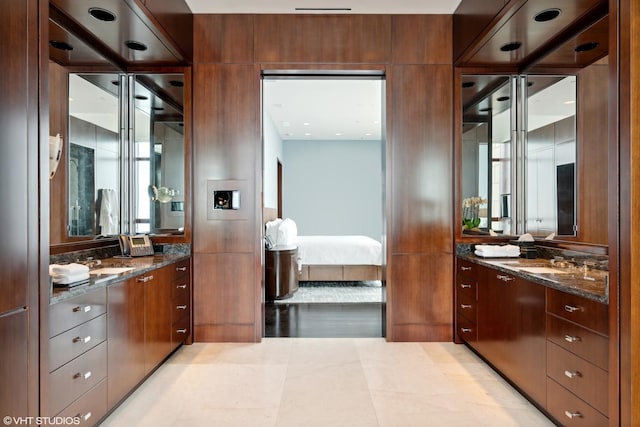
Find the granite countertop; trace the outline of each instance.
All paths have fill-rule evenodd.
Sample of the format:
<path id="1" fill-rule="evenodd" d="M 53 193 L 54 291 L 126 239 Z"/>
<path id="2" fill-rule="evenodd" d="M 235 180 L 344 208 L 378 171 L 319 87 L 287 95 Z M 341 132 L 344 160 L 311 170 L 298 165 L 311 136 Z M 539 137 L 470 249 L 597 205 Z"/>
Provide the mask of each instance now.
<path id="1" fill-rule="evenodd" d="M 458 256 L 461 258 L 477 264 L 487 266 L 509 274 L 514 275 L 545 286 L 584 297 L 607 305 L 609 301 L 608 284 L 608 272 L 594 269 L 586 271 L 578 267 L 557 267 L 551 264 L 549 260 L 543 259 L 503 258 L 483 258 L 470 254 Z"/>
<path id="2" fill-rule="evenodd" d="M 113 283 L 122 281 L 163 267 L 185 259 L 189 259 L 189 255 L 179 254 L 162 254 L 153 256 L 130 258 L 121 258 L 115 257 L 100 260 L 101 264 L 94 266 L 92 270 L 103 268 L 114 268 L 125 267 L 133 269 L 117 274 L 110 274 L 90 275 L 89 283 L 72 287 L 58 287 L 54 286 L 51 291 L 50 304 L 55 304 L 76 296 L 88 293 L 98 289 L 107 287 Z"/>

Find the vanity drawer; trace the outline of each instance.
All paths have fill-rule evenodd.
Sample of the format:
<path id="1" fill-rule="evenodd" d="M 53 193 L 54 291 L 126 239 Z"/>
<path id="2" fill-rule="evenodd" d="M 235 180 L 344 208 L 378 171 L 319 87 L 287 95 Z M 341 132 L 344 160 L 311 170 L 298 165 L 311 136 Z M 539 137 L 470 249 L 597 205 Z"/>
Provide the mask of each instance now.
<path id="1" fill-rule="evenodd" d="M 172 337 L 171 335 L 172 348 L 176 347 L 181 343 L 185 343 L 187 338 L 190 333 L 190 327 L 189 329 L 190 319 L 188 313 L 185 313 L 181 318 L 172 324 Z"/>
<path id="2" fill-rule="evenodd" d="M 102 288 L 49 306 L 49 337 L 53 337 L 78 325 L 106 313 L 106 288 Z"/>
<path id="3" fill-rule="evenodd" d="M 547 346 L 547 376 L 551 378 L 583 400 L 604 414 L 608 414 L 608 374 L 607 372 L 548 341 Z"/>
<path id="4" fill-rule="evenodd" d="M 186 259 L 173 264 L 173 266 L 175 273 L 175 277 L 186 277 L 188 278 L 190 274 L 190 259 Z"/>
<path id="5" fill-rule="evenodd" d="M 547 288 L 547 312 L 584 326 L 590 329 L 608 336 L 608 306 L 604 304 L 575 295 L 559 291 L 551 288 Z"/>
<path id="6" fill-rule="evenodd" d="M 477 343 L 477 330 L 476 323 L 468 319 L 459 313 L 458 312 L 457 319 L 457 333 L 460 338 L 464 341 L 473 344 Z"/>
<path id="7" fill-rule="evenodd" d="M 580 399 L 550 378 L 547 378 L 547 412 L 564 426 L 602 427 L 606 427 L 610 424 L 608 418 Z"/>
<path id="8" fill-rule="evenodd" d="M 477 285 L 475 280 L 461 280 L 461 278 L 457 278 L 456 283 L 456 293 L 458 297 L 463 296 L 468 299 L 476 300 L 477 296 Z"/>
<path id="9" fill-rule="evenodd" d="M 188 300 L 190 293 L 190 282 L 188 277 L 183 277 L 185 278 L 180 278 L 173 281 L 171 285 L 171 297 L 173 300 L 186 297 Z"/>
<path id="10" fill-rule="evenodd" d="M 106 315 L 102 315 L 96 318 L 76 327 L 49 340 L 49 369 L 52 371 L 103 342 L 106 338 Z"/>
<path id="11" fill-rule="evenodd" d="M 457 258 L 456 276 L 458 280 L 462 280 L 468 282 L 475 282 L 476 264 L 469 261 L 463 259 Z"/>
<path id="12" fill-rule="evenodd" d="M 463 293 L 464 294 L 458 294 L 456 303 L 457 305 L 457 312 L 467 318 L 475 322 L 477 318 L 477 303 L 475 299 L 475 296 L 471 296 L 467 294 Z"/>
<path id="13" fill-rule="evenodd" d="M 59 417 L 71 417 L 78 420 L 78 424 L 74 419 L 74 425 L 87 426 L 93 426 L 107 413 L 107 381 L 103 380 L 93 388 L 58 414 Z"/>
<path id="14" fill-rule="evenodd" d="M 182 298 L 176 299 L 171 301 L 172 312 L 172 316 L 171 318 L 173 323 L 180 319 L 185 315 L 188 315 L 190 311 L 190 304 L 189 299 L 187 294 L 186 298 Z"/>
<path id="15" fill-rule="evenodd" d="M 577 355 L 603 369 L 608 371 L 608 352 L 609 342 L 608 338 L 581 327 L 575 324 L 559 318 L 553 315 L 547 314 L 546 336 L 548 340 Z"/>
<path id="16" fill-rule="evenodd" d="M 107 347 L 106 341 L 77 358 L 56 370 L 50 373 L 49 402 L 51 413 L 57 413 L 96 385 L 106 377 L 107 369 L 106 357 Z"/>

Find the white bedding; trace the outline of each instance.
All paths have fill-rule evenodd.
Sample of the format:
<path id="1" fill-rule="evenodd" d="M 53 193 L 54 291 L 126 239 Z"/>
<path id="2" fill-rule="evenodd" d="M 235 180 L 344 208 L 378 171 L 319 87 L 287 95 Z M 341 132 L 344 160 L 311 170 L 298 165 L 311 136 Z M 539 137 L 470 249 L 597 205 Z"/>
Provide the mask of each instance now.
<path id="1" fill-rule="evenodd" d="M 367 236 L 297 236 L 298 248 L 298 256 L 300 257 L 302 265 L 382 265 L 382 247 L 381 243 Z"/>

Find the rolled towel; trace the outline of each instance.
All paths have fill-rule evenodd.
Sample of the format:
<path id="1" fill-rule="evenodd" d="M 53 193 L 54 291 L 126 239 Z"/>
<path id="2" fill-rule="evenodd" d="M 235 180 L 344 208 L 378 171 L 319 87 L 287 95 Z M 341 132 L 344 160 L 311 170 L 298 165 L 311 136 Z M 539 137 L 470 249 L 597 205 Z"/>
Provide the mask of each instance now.
<path id="1" fill-rule="evenodd" d="M 84 265 L 75 263 L 70 264 L 61 265 L 57 264 L 53 264 L 49 266 L 49 273 L 51 276 L 62 275 L 72 275 L 80 273 L 88 273 L 90 268 Z"/>
<path id="2" fill-rule="evenodd" d="M 475 250 L 475 254 L 479 256 L 486 257 L 516 257 L 520 255 L 520 248 L 515 245 L 476 245 Z"/>

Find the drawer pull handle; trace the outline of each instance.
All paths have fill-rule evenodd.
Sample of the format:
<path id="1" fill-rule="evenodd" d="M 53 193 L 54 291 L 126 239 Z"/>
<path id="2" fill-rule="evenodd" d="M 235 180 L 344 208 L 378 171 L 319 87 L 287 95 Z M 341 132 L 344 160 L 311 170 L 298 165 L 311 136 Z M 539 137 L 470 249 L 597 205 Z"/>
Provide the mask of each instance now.
<path id="1" fill-rule="evenodd" d="M 86 313 L 91 311 L 92 308 L 91 305 L 88 305 L 83 307 L 77 306 L 75 306 L 72 311 L 75 312 L 82 312 Z"/>
<path id="2" fill-rule="evenodd" d="M 176 285 L 176 288 L 179 289 L 186 289 L 187 287 L 187 285 L 186 284 L 182 284 L 180 285 Z"/>
<path id="3" fill-rule="evenodd" d="M 73 343 L 81 343 L 85 344 L 91 341 L 91 336 L 87 336 L 83 338 L 78 336 L 72 339 Z"/>
<path id="4" fill-rule="evenodd" d="M 578 342 L 582 340 L 581 339 L 579 336 L 565 335 L 564 338 L 564 340 L 570 343 Z"/>
<path id="5" fill-rule="evenodd" d="M 569 418 L 571 419 L 576 418 L 581 418 L 582 416 L 583 415 L 579 412 L 577 412 L 565 411 L 565 415 Z"/>
<path id="6" fill-rule="evenodd" d="M 176 267 L 176 271 L 178 271 L 183 272 L 187 270 L 187 267 Z"/>
<path id="7" fill-rule="evenodd" d="M 510 276 L 502 275 L 497 275 L 497 278 L 503 281 L 508 282 L 515 280 L 516 279 Z"/>
<path id="8" fill-rule="evenodd" d="M 143 282 L 145 283 L 149 281 L 153 280 L 154 276 L 152 275 L 148 276 L 144 276 L 140 278 L 137 279 L 138 282 Z"/>
<path id="9" fill-rule="evenodd" d="M 565 305 L 564 308 L 568 313 L 572 313 L 580 310 L 580 308 L 578 307 L 573 306 L 569 305 Z"/>
<path id="10" fill-rule="evenodd" d="M 460 304 L 460 307 L 463 309 L 469 309 L 473 307 L 471 304 Z"/>
<path id="11" fill-rule="evenodd" d="M 176 309 L 182 310 L 186 310 L 187 309 L 187 305 L 178 305 L 177 307 L 176 305 Z"/>
<path id="12" fill-rule="evenodd" d="M 578 371 L 573 372 L 566 370 L 565 369 L 564 373 L 566 377 L 571 378 L 582 377 L 582 374 Z"/>
<path id="13" fill-rule="evenodd" d="M 464 333 L 468 333 L 472 332 L 472 329 L 470 328 L 461 328 L 461 331 Z"/>
<path id="14" fill-rule="evenodd" d="M 461 284 L 461 288 L 463 289 L 467 289 L 471 288 L 471 285 L 469 284 L 463 284 L 465 283 Z"/>
<path id="15" fill-rule="evenodd" d="M 472 267 L 469 267 L 461 266 L 461 270 L 464 271 L 468 271 L 472 270 Z"/>
<path id="16" fill-rule="evenodd" d="M 87 372 L 83 374 L 79 372 L 75 374 L 73 378 L 76 379 L 81 378 L 85 380 L 89 379 L 92 375 L 92 373 L 91 371 L 87 371 Z"/>
<path id="17" fill-rule="evenodd" d="M 176 332 L 181 334 L 185 334 L 187 333 L 187 329 L 185 328 L 183 329 L 177 329 Z"/>

